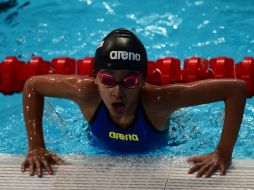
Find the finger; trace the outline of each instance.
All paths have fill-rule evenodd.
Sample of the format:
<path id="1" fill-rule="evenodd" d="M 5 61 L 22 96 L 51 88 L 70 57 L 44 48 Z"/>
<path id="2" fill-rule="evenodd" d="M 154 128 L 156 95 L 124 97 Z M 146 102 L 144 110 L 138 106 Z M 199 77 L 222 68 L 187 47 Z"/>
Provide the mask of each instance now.
<path id="1" fill-rule="evenodd" d="M 221 164 L 220 167 L 220 171 L 221 169 L 220 175 L 225 175 L 226 169 L 224 164 Z"/>
<path id="2" fill-rule="evenodd" d="M 51 159 L 58 165 L 64 164 L 63 163 L 64 161 L 58 156 L 57 155 L 52 153 L 51 155 Z"/>
<path id="3" fill-rule="evenodd" d="M 30 176 L 33 176 L 34 174 L 34 163 L 31 161 L 29 161 L 29 168 Z"/>
<path id="4" fill-rule="evenodd" d="M 25 172 L 26 169 L 28 165 L 29 165 L 27 160 L 26 160 L 22 163 L 21 167 L 21 171 L 24 172 Z"/>
<path id="5" fill-rule="evenodd" d="M 207 170 L 209 169 L 210 165 L 211 164 L 207 164 L 203 166 L 201 167 L 203 168 L 199 169 L 199 171 L 197 173 L 196 177 L 202 177 Z"/>
<path id="6" fill-rule="evenodd" d="M 44 159 L 41 160 L 41 161 L 43 165 L 46 169 L 46 171 L 47 171 L 49 175 L 53 175 L 53 171 L 48 162 Z"/>
<path id="7" fill-rule="evenodd" d="M 40 162 L 37 160 L 36 159 L 35 163 L 37 171 L 37 176 L 40 177 L 42 176 L 42 170 Z"/>
<path id="8" fill-rule="evenodd" d="M 191 174 L 199 170 L 203 165 L 204 164 L 195 164 L 193 167 L 188 170 L 188 173 Z"/>
<path id="9" fill-rule="evenodd" d="M 217 165 L 212 165 L 209 169 L 205 175 L 206 178 L 211 177 L 211 175 L 215 172 L 217 172 L 215 171 L 219 168 L 218 167 Z"/>
<path id="10" fill-rule="evenodd" d="M 193 163 L 202 162 L 203 160 L 204 159 L 200 156 L 191 156 L 193 157 L 189 157 L 187 160 L 188 163 Z"/>

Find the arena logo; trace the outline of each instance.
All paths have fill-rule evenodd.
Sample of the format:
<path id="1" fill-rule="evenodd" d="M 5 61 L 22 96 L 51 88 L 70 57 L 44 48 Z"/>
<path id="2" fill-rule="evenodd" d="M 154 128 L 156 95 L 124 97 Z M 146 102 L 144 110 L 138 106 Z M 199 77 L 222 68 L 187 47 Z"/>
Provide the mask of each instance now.
<path id="1" fill-rule="evenodd" d="M 125 141 L 139 141 L 139 138 L 137 134 L 124 134 L 111 131 L 109 133 L 109 137 L 113 139 L 117 139 Z"/>
<path id="2" fill-rule="evenodd" d="M 136 61 L 140 61 L 140 54 L 138 53 L 123 51 L 111 51 L 110 54 L 110 59 L 115 60 L 122 60 L 120 59 L 125 60 Z"/>

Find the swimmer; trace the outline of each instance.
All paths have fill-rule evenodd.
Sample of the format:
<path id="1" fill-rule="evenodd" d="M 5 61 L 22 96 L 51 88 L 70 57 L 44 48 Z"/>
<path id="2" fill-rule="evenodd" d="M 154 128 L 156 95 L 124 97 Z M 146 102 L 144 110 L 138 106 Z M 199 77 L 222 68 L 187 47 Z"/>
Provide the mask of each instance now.
<path id="1" fill-rule="evenodd" d="M 168 121 L 169 115 L 177 109 L 183 107 L 198 105 L 219 101 L 225 101 L 225 113 L 224 124 L 220 140 L 215 150 L 209 154 L 190 157 L 187 161 L 193 164 L 187 173 L 191 174 L 197 172 L 196 177 L 209 177 L 218 170 L 222 176 L 225 174 L 226 170 L 231 164 L 233 148 L 237 138 L 243 115 L 246 99 L 246 85 L 244 81 L 235 79 L 204 80 L 183 84 L 173 84 L 162 86 L 151 85 L 145 82 L 147 69 L 147 54 L 144 46 L 134 33 L 125 29 L 116 29 L 108 34 L 101 42 L 96 51 L 95 56 L 94 77 L 89 77 L 77 75 L 45 75 L 32 77 L 26 81 L 23 91 L 23 109 L 28 139 L 28 153 L 21 167 L 22 172 L 29 168 L 30 175 L 34 175 L 36 170 L 38 176 L 42 176 L 42 168 L 45 168 L 49 175 L 53 173 L 50 163 L 62 164 L 63 162 L 61 158 L 46 149 L 43 136 L 42 125 L 42 121 L 45 96 L 63 98 L 71 100 L 77 103 L 84 117 L 89 123 L 93 136 L 102 141 L 110 148 L 129 152 L 133 152 L 141 151 L 152 148 L 161 143 L 168 136 Z"/>

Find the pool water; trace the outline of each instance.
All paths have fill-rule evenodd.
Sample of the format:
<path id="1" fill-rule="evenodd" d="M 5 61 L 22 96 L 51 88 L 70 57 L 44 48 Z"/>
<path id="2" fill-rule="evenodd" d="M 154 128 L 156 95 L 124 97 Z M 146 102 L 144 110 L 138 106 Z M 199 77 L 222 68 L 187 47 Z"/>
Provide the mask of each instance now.
<path id="1" fill-rule="evenodd" d="M 148 60 L 155 60 L 162 57 L 171 56 L 178 58 L 182 61 L 186 58 L 192 56 L 198 56 L 206 58 L 221 56 L 232 57 L 237 63 L 246 56 L 253 56 L 254 32 L 253 34 L 254 20 L 253 0 L 248 0 L 241 2 L 237 0 L 223 1 L 216 0 L 212 1 L 204 1 L 184 0 L 178 1 L 168 0 L 146 1 L 113 1 L 74 0 L 70 1 L 58 0 L 52 1 L 48 0 L 38 1 L 13 0 L 7 1 L 0 1 L 0 58 L 1 62 L 7 55 L 17 56 L 22 60 L 28 61 L 33 56 L 41 56 L 48 61 L 56 57 L 67 56 L 79 59 L 88 56 L 93 56 L 96 48 L 102 37 L 115 28 L 124 27 L 135 32 L 143 42 L 148 52 Z M 146 153 L 150 155 L 181 155 L 186 156 L 211 152 L 217 145 L 223 124 L 224 102 L 215 103 L 180 109 L 171 116 L 168 146 Z M 93 141 L 87 123 L 82 116 L 78 107 L 75 103 L 64 99 L 46 98 L 43 123 L 46 146 L 51 150 L 57 153 L 70 154 L 115 154 Z M 15 94 L 11 96 L 5 96 L 0 94 L 0 153 L 8 153 L 23 154 L 27 152 L 27 140 L 22 111 L 22 94 Z M 253 129 L 254 107 L 253 99 L 248 99 L 238 140 L 234 150 L 233 157 L 239 159 L 254 159 L 254 133 Z"/>

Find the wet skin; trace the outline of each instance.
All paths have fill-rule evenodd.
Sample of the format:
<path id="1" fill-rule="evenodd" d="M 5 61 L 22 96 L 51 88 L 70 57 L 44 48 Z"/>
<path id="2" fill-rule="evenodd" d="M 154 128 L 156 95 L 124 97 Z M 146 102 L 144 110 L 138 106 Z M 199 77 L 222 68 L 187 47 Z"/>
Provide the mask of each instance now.
<path id="1" fill-rule="evenodd" d="M 133 89 L 128 89 L 119 84 L 112 88 L 106 88 L 97 77 L 95 79 L 83 76 L 73 75 L 44 75 L 31 77 L 25 84 L 23 91 L 23 109 L 28 138 L 29 148 L 27 156 L 21 167 L 23 172 L 29 167 L 30 175 L 34 175 L 36 169 L 38 176 L 42 176 L 42 168 L 45 168 L 49 174 L 53 174 L 50 163 L 62 164 L 64 162 L 56 155 L 46 150 L 42 130 L 42 123 L 44 100 L 44 96 L 63 98 L 72 100 L 78 104 L 83 115 L 86 120 L 90 121 L 94 114 L 101 100 L 105 103 L 113 120 L 120 128 L 128 128 L 134 119 L 138 101 L 141 101 L 146 114 L 153 125 L 157 130 L 163 131 L 167 129 L 167 124 L 168 115 L 178 108 L 197 105 L 219 101 L 225 101 L 225 113 L 224 124 L 220 140 L 215 151 L 208 154 L 190 157 L 187 161 L 193 165 L 188 172 L 189 174 L 197 172 L 196 177 L 210 177 L 215 171 L 220 170 L 221 175 L 225 174 L 226 170 L 231 164 L 233 148 L 237 138 L 243 115 L 246 99 L 246 85 L 244 81 L 232 79 L 206 80 L 183 84 L 174 84 L 162 86 L 156 86 L 145 83 L 141 74 L 139 77 L 139 82 L 137 87 Z M 131 75 L 133 71 L 119 70 L 105 70 L 105 72 L 115 77 L 119 81 L 124 77 Z"/>

